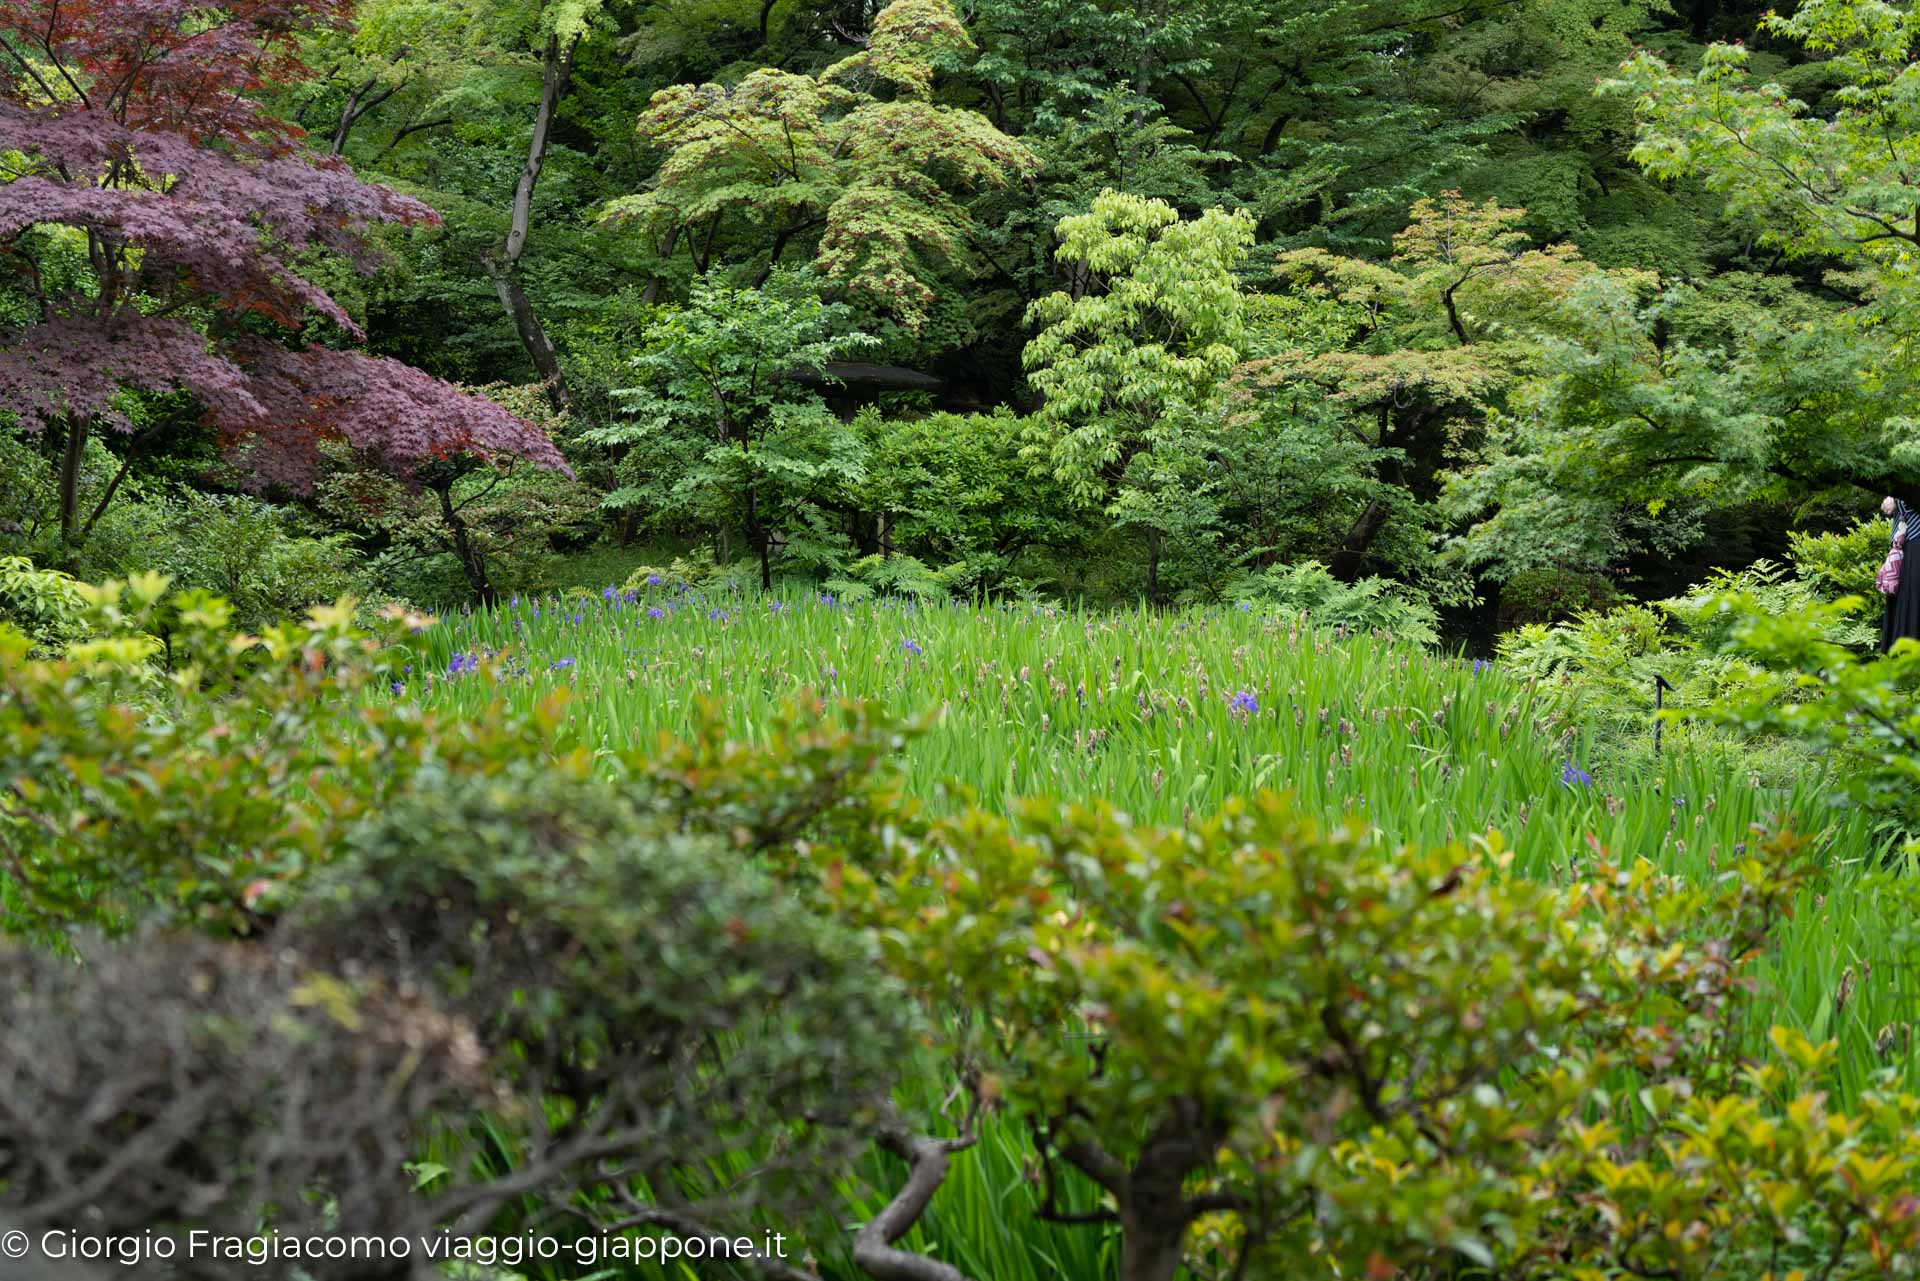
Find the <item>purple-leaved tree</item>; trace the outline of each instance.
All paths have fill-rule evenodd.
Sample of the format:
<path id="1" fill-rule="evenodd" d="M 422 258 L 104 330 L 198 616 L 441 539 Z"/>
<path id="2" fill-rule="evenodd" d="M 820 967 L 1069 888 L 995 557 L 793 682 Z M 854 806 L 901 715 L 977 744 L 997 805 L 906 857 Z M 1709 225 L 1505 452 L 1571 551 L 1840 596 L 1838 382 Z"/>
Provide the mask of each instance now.
<path id="1" fill-rule="evenodd" d="M 379 224 L 432 225 L 438 216 L 420 201 L 358 179 L 344 161 L 304 151 L 295 130 L 265 113 L 253 99 L 260 86 L 302 75 L 296 44 L 304 32 L 347 24 L 347 0 L 0 0 L 0 258 L 15 274 L 28 307 L 14 323 L 0 312 L 0 412 L 29 434 L 53 433 L 58 441 L 61 536 L 70 544 L 84 540 L 126 475 L 126 463 L 81 512 L 80 473 L 89 433 L 131 429 L 124 398 L 130 390 L 191 392 L 236 460 L 260 483 L 301 487 L 315 478 L 321 441 L 341 441 L 371 461 L 404 473 L 453 456 L 513 456 L 558 469 L 566 465 L 541 429 L 501 407 L 398 362 L 317 341 L 364 338 L 353 318 L 313 278 L 312 265 L 330 258 L 366 275 L 381 262 L 371 234 Z"/>

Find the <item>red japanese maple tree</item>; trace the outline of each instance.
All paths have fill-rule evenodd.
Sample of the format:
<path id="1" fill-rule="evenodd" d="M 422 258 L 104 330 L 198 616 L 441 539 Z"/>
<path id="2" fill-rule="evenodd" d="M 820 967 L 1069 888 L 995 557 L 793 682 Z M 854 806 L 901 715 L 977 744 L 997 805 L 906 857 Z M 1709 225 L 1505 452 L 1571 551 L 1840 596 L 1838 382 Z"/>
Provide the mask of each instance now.
<path id="1" fill-rule="evenodd" d="M 64 434 L 60 487 L 62 535 L 82 539 L 119 482 L 116 476 L 84 525 L 78 511 L 80 466 L 88 434 L 99 428 L 129 430 L 122 395 L 129 389 L 191 392 L 238 461 L 261 482 L 303 486 L 315 477 L 321 440 L 338 440 L 399 471 L 454 454 L 509 455 L 564 469 L 559 453 L 538 427 L 487 401 L 395 361 L 325 345 L 314 336 L 359 341 L 365 336 L 339 303 L 298 268 L 328 253 L 364 275 L 380 264 L 371 234 L 378 223 L 434 224 L 438 215 L 422 202 L 357 178 L 342 160 L 305 151 L 297 130 L 264 112 L 254 97 L 263 86 L 304 75 L 296 49 L 302 33 L 347 24 L 348 0 L 0 0 L 0 261 L 14 270 L 29 313 L 20 324 L 0 315 L 0 411 L 30 433 Z"/>

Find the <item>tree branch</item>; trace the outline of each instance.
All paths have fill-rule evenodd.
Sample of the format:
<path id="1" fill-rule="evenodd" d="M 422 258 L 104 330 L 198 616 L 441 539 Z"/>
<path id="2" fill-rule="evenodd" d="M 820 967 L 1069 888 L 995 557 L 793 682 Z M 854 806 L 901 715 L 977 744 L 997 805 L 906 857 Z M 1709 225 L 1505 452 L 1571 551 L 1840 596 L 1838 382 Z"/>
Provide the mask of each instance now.
<path id="1" fill-rule="evenodd" d="M 908 1179 L 891 1201 L 857 1232 L 852 1250 L 854 1262 L 876 1281 L 972 1281 L 965 1273 L 948 1263 L 914 1252 L 895 1248 L 894 1242 L 911 1230 L 946 1177 L 952 1153 L 971 1147 L 976 1139 L 971 1115 L 963 1133 L 949 1140 L 913 1133 L 896 1119 L 887 1123 L 876 1137 L 881 1146 L 908 1161 Z"/>
<path id="2" fill-rule="evenodd" d="M 374 158 L 373 163 L 377 163 L 393 150 L 405 138 L 417 132 L 450 125 L 456 122 L 452 116 L 438 118 L 406 126 L 398 130 L 383 149 Z"/>

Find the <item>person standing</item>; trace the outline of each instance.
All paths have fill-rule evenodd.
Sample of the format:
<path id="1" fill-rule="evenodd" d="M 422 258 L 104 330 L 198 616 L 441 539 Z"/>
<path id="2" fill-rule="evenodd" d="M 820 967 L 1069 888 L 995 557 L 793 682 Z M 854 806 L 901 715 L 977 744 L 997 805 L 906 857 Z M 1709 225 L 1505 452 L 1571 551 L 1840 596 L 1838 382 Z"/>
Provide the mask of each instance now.
<path id="1" fill-rule="evenodd" d="M 1910 546 L 1920 550 L 1920 510 L 1908 506 L 1904 501 L 1888 495 L 1881 505 L 1882 513 L 1892 519 L 1892 547 L 1875 583 L 1887 597 L 1878 649 L 1882 652 L 1890 650 L 1895 641 L 1904 637 L 1920 640 L 1920 571 L 1913 562 L 1920 557 L 1904 554 Z"/>

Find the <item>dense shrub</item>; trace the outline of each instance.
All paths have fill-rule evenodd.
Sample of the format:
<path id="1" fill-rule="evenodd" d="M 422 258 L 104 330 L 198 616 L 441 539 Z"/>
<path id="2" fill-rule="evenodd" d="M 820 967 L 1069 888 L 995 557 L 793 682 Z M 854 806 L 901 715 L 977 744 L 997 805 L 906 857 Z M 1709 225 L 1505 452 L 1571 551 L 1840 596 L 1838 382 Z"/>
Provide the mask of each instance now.
<path id="1" fill-rule="evenodd" d="M 1438 641 L 1437 616 L 1431 604 L 1417 591 L 1372 575 L 1349 582 L 1339 580 L 1320 562 L 1309 560 L 1239 576 L 1229 581 L 1226 594 L 1235 601 L 1283 608 L 1304 614 L 1317 626 L 1356 632 L 1377 632 L 1402 640 L 1431 645 Z"/>
<path id="2" fill-rule="evenodd" d="M 942 582 L 961 594 L 1053 586 L 1057 561 L 1084 555 L 1095 531 L 1093 517 L 1070 502 L 1065 486 L 1021 456 L 1029 423 L 1005 408 L 991 414 L 939 413 L 915 417 L 862 413 L 853 424 L 867 448 L 865 475 L 857 494 L 872 524 L 873 551 L 905 554 L 940 572 Z"/>
<path id="3" fill-rule="evenodd" d="M 204 492 L 190 486 L 132 474 L 122 479 L 83 543 L 71 547 L 58 542 L 57 495 L 42 458 L 21 442 L 0 433 L 0 555 L 12 554 L 95 581 L 141 571 L 168 574 L 177 588 L 200 588 L 225 597 L 242 628 L 260 628 L 360 589 L 363 577 L 347 535 L 339 531 L 317 532 L 310 516 L 245 494 Z M 120 462 L 97 441 L 89 441 L 84 478 L 103 494 Z"/>
<path id="4" fill-rule="evenodd" d="M 1277 798 L 1259 795 L 1194 829 L 1139 829 L 1114 813 L 1034 805 L 1016 822 L 966 816 L 857 869 L 835 866 L 828 899 L 881 932 L 890 966 L 948 1018 L 965 1083 L 1032 1129 L 1042 1219 L 1120 1234 L 1122 1281 L 1166 1281 L 1185 1264 L 1201 1275 L 1669 1277 L 1876 1276 L 1887 1254 L 1920 1241 L 1903 1171 L 1915 1153 L 1920 1099 L 1870 1092 L 1853 1112 L 1825 1092 L 1836 1051 L 1779 1028 L 1767 1063 L 1743 1062 L 1740 1033 L 1753 1008 L 1753 961 L 1807 884 L 1806 852 L 1789 839 L 1758 846 L 1704 889 L 1598 857 L 1563 889 L 1507 878 L 1498 841 L 1470 849 L 1392 850 L 1357 828 L 1325 834 L 1299 822 Z M 1105 1208 L 1068 1213 L 1055 1193 L 1071 1179 L 1092 1180 Z M 923 1184 L 945 1177 L 945 1149 L 903 1147 Z"/>
<path id="5" fill-rule="evenodd" d="M 85 634 L 86 598 L 78 581 L 59 571 L 38 568 L 25 557 L 0 556 L 0 624 L 12 626 L 40 649 L 56 651 Z"/>
<path id="6" fill-rule="evenodd" d="M 1747 600 L 1752 608 L 1781 616 L 1817 616 L 1824 636 L 1836 645 L 1864 646 L 1872 636 L 1858 597 L 1842 608 L 1823 609 L 1825 571 L 1809 568 L 1790 569 L 1763 561 L 1743 571 L 1714 574 L 1694 592 L 1650 604 L 1628 604 L 1581 614 L 1561 624 L 1525 624 L 1499 638 L 1498 661 L 1519 676 L 1565 688 L 1577 696 L 1591 721 L 1602 731 L 1599 748 L 1610 767 L 1643 759 L 1651 750 L 1656 704 L 1656 682 L 1666 682 L 1659 703 L 1677 714 L 1699 712 L 1732 695 L 1763 702 L 1798 698 L 1789 684 L 1770 673 L 1765 665 L 1727 642 L 1740 625 L 1740 615 L 1725 608 L 1729 594 Z M 1719 736 L 1729 751 L 1739 753 L 1752 771 L 1774 782 L 1787 782 L 1806 765 L 1804 753 L 1784 749 L 1780 738 Z M 1696 718 L 1682 718 L 1669 727 L 1670 734 L 1711 735 Z"/>
<path id="7" fill-rule="evenodd" d="M 422 718 L 406 709 L 358 708 L 354 700 L 370 682 L 387 678 L 380 640 L 354 631 L 349 609 L 335 606 L 242 640 L 235 632 L 230 606 L 202 592 L 168 593 L 166 579 L 154 576 L 95 589 L 84 623 L 93 637 L 57 659 L 30 659 L 27 640 L 0 627 L 0 833 L 8 859 L 6 927 L 61 933 L 81 924 L 125 929 L 153 911 L 247 929 L 253 901 L 336 854 L 348 825 L 387 802 L 434 740 Z M 499 748 L 499 735 L 445 736 L 446 745 L 478 756 Z"/>
<path id="8" fill-rule="evenodd" d="M 0 634 L 0 848 L 6 856 L 9 929 L 60 941 L 59 952 L 1 952 L 0 1213 L 32 1229 L 423 1234 L 491 1232 L 502 1214 L 540 1231 L 649 1231 L 699 1238 L 760 1224 L 802 1226 L 885 1117 L 893 1073 L 911 1058 L 916 1008 L 879 969 L 872 943 L 785 893 L 755 862 L 808 838 L 862 851 L 878 830 L 873 765 L 899 741 L 886 719 L 803 706 L 759 748 L 711 733 L 611 760 L 552 749 L 555 709 L 462 725 L 365 703 L 367 685 L 401 674 L 340 607 L 237 646 L 222 603 L 151 580 L 90 590 L 92 640 L 60 660 L 28 660 L 19 634 Z M 324 1281 L 411 1275 L 405 1268 L 282 1260 L 262 1273 Z M 159 1260 L 134 1276 L 227 1276 L 231 1262 L 201 1261 L 182 1273 Z M 145 630 L 164 617 L 173 623 L 171 653 Z"/>
<path id="9" fill-rule="evenodd" d="M 128 563 L 139 570 L 166 574 L 177 589 L 200 589 L 223 598 L 232 608 L 236 625 L 247 630 L 262 628 L 356 592 L 364 579 L 345 534 L 334 533 L 316 537 L 304 531 L 285 511 L 251 496 L 206 494 L 184 489 L 151 495 L 122 515 L 138 546 Z"/>
<path id="10" fill-rule="evenodd" d="M 1835 639 L 1857 626 L 1859 597 L 1782 613 L 1754 594 L 1729 590 L 1712 597 L 1711 608 L 1724 621 L 1719 650 L 1765 671 L 1767 677 L 1727 689 L 1706 712 L 1713 722 L 1743 736 L 1778 736 L 1842 763 L 1840 797 L 1879 816 L 1914 849 L 1920 841 L 1920 663 L 1920 644 L 1903 639 L 1888 654 L 1867 656 Z"/>
<path id="11" fill-rule="evenodd" d="M 793 1230 L 804 1224 L 879 1120 L 913 1028 L 913 1008 L 879 970 L 870 944 L 786 895 L 729 840 L 597 779 L 532 758 L 477 776 L 432 766 L 416 775 L 408 797 L 356 828 L 346 854 L 301 897 L 281 935 L 333 973 L 374 976 L 398 989 L 429 991 L 487 1047 L 497 1088 L 528 1103 L 500 1121 L 512 1140 L 483 1172 L 446 1157 L 447 1172 L 428 1184 L 436 1220 L 482 1224 L 511 1200 L 486 1182 L 510 1178 L 547 1203 L 534 1221 L 659 1228 L 685 1234 L 740 1227 L 750 1208 Z M 742 1152 L 758 1156 L 748 1176 L 719 1180 Z"/>
<path id="12" fill-rule="evenodd" d="M 50 1230 L 100 1237 L 153 1233 L 165 1237 L 190 1227 L 245 1240 L 267 1227 L 291 1236 L 331 1232 L 342 1223 L 367 1234 L 413 1234 L 429 1226 L 409 1168 L 429 1119 L 441 1110 L 501 1103 L 481 1046 L 466 1023 L 435 1008 L 427 993 L 323 973 L 289 952 L 188 937 L 153 936 L 129 944 L 89 946 L 81 966 L 70 959 L 11 947 L 0 956 L 0 1213 L 39 1240 Z M 233 1276 L 235 1261 L 192 1256 L 182 1243 L 179 1260 L 115 1261 L 114 1276 L 212 1281 Z M 390 1264 L 264 1261 L 255 1276 L 323 1280 L 408 1275 Z"/>
<path id="13" fill-rule="evenodd" d="M 17 950 L 0 955 L 8 995 L 0 1001 L 0 1208 L 30 1228 L 179 1235 L 196 1228 L 236 1237 L 340 1232 L 410 1237 L 483 1232 L 506 1210 L 545 1232 L 649 1229 L 699 1238 L 750 1232 L 754 1210 L 790 1232 L 805 1224 L 883 1113 L 914 1011 L 879 974 L 869 944 L 783 895 L 717 837 L 688 834 L 597 781 L 528 758 L 486 778 L 426 770 L 407 798 L 352 831 L 344 854 L 264 944 L 219 943 L 158 933 L 86 948 L 83 963 Z M 321 1280 L 412 1275 L 407 1267 L 362 1261 L 269 1261 L 260 1275 Z M 164 1260 L 130 1270 L 137 1277 L 225 1277 L 232 1264 L 202 1259 L 178 1272 Z M 758 1156 L 751 1178 L 715 1178 L 742 1151 Z"/>

